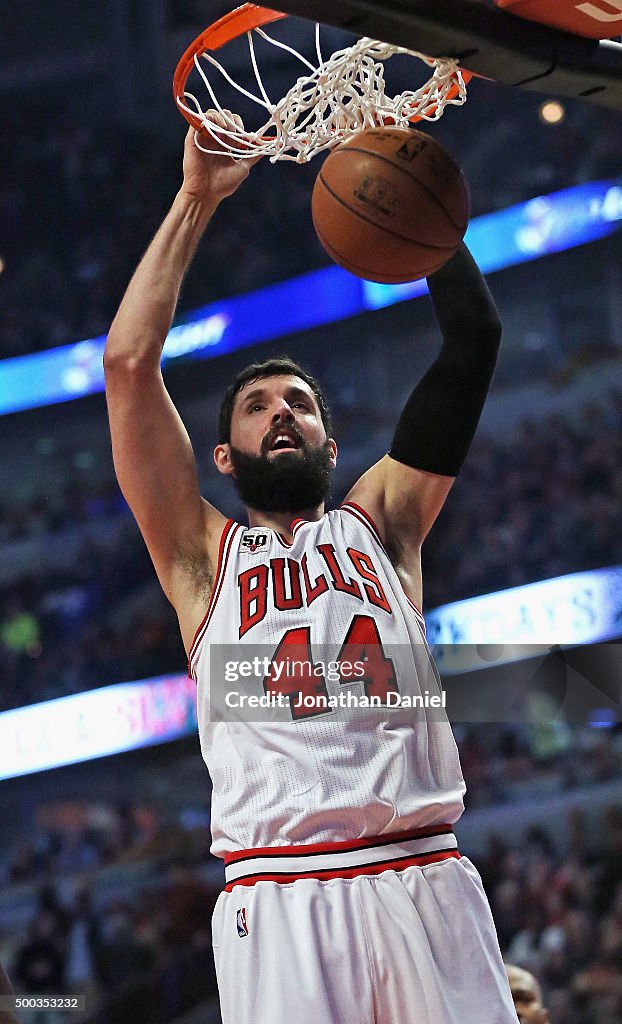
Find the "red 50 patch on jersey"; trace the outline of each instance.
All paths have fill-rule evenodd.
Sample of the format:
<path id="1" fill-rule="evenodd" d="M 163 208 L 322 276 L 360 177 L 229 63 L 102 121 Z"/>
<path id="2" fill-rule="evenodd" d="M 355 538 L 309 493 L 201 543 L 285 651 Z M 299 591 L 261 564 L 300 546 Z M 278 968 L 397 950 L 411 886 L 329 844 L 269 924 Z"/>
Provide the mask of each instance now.
<path id="1" fill-rule="evenodd" d="M 249 551 L 253 553 L 258 550 L 267 550 L 269 543 L 269 530 L 259 530 L 255 529 L 245 531 L 240 544 L 241 548 Z"/>

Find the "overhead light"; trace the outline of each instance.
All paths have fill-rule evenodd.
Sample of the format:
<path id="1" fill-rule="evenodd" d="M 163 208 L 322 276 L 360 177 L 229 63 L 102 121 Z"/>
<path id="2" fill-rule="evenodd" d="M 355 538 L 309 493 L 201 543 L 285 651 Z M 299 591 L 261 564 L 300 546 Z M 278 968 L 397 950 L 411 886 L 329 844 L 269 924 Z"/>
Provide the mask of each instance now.
<path id="1" fill-rule="evenodd" d="M 542 121 L 552 125 L 560 123 L 565 117 L 565 107 L 559 102 L 555 100 L 550 100 L 543 103 L 539 108 L 539 115 Z"/>

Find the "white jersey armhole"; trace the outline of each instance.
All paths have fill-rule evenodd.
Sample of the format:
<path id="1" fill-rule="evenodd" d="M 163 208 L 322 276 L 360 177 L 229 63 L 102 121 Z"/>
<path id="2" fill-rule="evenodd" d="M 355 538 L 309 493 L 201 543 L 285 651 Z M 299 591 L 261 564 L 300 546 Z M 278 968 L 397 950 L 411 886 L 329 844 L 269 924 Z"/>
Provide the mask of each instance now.
<path id="1" fill-rule="evenodd" d="M 223 528 L 219 545 L 218 559 L 212 592 L 210 596 L 205 614 L 197 629 L 188 654 L 188 676 L 196 682 L 195 666 L 197 653 L 211 620 L 220 594 L 222 590 L 225 574 L 234 539 L 239 530 L 243 527 L 230 518 Z"/>
<path id="2" fill-rule="evenodd" d="M 367 511 L 357 504 L 353 502 L 348 502 L 341 505 L 340 509 L 350 514 L 360 523 L 365 526 L 390 562 L 390 557 L 387 550 L 379 530 L 374 521 Z M 409 605 L 415 614 L 425 637 L 426 631 L 426 626 L 424 617 L 421 609 L 416 606 L 404 589 L 400 582 L 400 587 Z"/>

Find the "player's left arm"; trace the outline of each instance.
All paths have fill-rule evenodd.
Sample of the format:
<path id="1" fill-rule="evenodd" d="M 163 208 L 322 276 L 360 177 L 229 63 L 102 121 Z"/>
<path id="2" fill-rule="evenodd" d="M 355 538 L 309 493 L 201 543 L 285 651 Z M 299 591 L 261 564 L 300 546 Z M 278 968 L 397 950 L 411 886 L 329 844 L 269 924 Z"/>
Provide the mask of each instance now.
<path id="1" fill-rule="evenodd" d="M 428 278 L 429 290 L 443 338 L 440 354 L 415 388 L 400 417 L 389 453 L 359 479 L 345 499 L 360 504 L 373 517 L 391 553 L 417 552 L 439 513 L 467 454 L 477 427 L 496 364 L 501 335 L 501 325 L 497 309 L 484 279 L 463 242 L 457 252 L 444 267 Z"/>

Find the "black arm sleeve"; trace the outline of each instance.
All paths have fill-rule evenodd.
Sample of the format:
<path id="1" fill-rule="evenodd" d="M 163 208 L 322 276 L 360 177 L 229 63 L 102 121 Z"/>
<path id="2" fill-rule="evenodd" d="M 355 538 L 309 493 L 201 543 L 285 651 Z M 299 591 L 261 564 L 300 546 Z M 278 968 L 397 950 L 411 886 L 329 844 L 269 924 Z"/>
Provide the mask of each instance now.
<path id="1" fill-rule="evenodd" d="M 493 299 L 475 262 L 463 242 L 455 255 L 438 271 L 428 278 L 429 291 L 443 337 L 441 353 L 412 392 L 398 423 L 389 455 L 396 460 L 417 469 L 441 475 L 457 476 L 474 436 L 494 372 L 501 336 L 501 324 Z"/>

